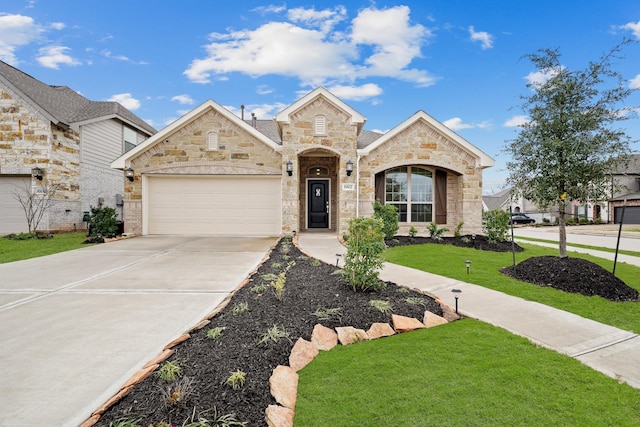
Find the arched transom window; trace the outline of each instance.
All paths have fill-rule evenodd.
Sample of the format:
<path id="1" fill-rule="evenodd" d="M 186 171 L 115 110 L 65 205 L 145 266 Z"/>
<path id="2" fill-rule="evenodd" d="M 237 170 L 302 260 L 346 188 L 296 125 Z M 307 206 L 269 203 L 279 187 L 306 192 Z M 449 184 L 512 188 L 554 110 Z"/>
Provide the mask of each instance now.
<path id="1" fill-rule="evenodd" d="M 410 166 L 399 167 L 388 170 L 385 175 L 385 204 L 395 205 L 398 210 L 400 222 L 433 222 L 433 175 L 431 171 L 420 167 Z"/>

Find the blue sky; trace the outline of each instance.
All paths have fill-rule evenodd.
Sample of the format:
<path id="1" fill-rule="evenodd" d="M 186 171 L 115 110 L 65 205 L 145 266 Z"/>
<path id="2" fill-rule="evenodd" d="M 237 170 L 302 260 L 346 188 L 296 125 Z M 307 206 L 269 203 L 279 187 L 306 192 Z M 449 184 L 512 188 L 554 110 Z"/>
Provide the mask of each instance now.
<path id="1" fill-rule="evenodd" d="M 210 98 L 239 114 L 241 104 L 260 118 L 269 118 L 320 84 L 368 118 L 365 129 L 387 131 L 422 109 L 496 159 L 496 166 L 484 172 L 484 193 L 490 194 L 504 187 L 506 157 L 501 151 L 506 141 L 515 137 L 522 118 L 519 96 L 527 94 L 526 84 L 535 70 L 523 56 L 542 48 L 560 48 L 565 67 L 581 70 L 627 36 L 640 41 L 640 1 L 562 0 L 515 1 L 511 0 L 417 0 L 400 2 L 302 1 L 272 2 L 265 1 L 193 0 L 187 1 L 1 0 L 0 5 L 0 58 L 45 83 L 70 87 L 92 100 L 117 100 L 158 129 Z M 624 59 L 613 64 L 632 88 L 640 88 L 640 43 L 626 47 Z M 640 119 L 636 118 L 622 122 L 631 138 L 640 140 Z M 631 107 L 640 107 L 640 93 L 634 93 L 627 103 Z"/>

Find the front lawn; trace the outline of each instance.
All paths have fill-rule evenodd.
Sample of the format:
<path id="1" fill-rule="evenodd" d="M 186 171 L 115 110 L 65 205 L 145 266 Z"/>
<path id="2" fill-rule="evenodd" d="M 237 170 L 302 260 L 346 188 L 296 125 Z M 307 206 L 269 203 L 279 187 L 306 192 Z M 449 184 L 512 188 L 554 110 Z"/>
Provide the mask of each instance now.
<path id="1" fill-rule="evenodd" d="M 518 281 L 502 274 L 499 269 L 512 264 L 512 254 L 485 251 L 440 244 L 426 244 L 396 247 L 388 249 L 385 253 L 386 261 L 479 285 L 529 300 L 538 302 L 626 330 L 640 333 L 640 302 L 612 302 L 600 297 L 589 297 L 565 292 L 549 287 L 542 287 Z M 640 268 L 619 262 L 616 268 L 616 275 L 631 287 L 640 290 Z M 524 252 L 516 253 L 516 264 L 530 257 L 548 255 L 557 256 L 558 252 L 556 248 L 547 248 L 530 244 L 519 244 L 524 248 Z M 569 256 L 587 259 L 610 271 L 613 265 L 612 261 L 581 254 L 570 252 Z M 466 273 L 465 260 L 471 260 L 470 275 Z"/>
<path id="2" fill-rule="evenodd" d="M 55 234 L 51 239 L 37 239 L 33 238 L 25 240 L 11 240 L 4 237 L 0 238 L 0 264 L 38 257 L 80 248 L 86 246 L 82 244 L 86 238 L 86 232 L 75 232 L 73 233 L 67 233 Z"/>
<path id="3" fill-rule="evenodd" d="M 507 426 L 531 426 L 640 425 L 640 390 L 619 383 L 569 357 L 534 345 L 524 338 L 513 335 L 499 328 L 470 319 L 441 326 L 348 346 L 339 346 L 328 352 L 323 352 L 309 365 L 300 371 L 299 392 L 296 408 L 295 426 Z"/>

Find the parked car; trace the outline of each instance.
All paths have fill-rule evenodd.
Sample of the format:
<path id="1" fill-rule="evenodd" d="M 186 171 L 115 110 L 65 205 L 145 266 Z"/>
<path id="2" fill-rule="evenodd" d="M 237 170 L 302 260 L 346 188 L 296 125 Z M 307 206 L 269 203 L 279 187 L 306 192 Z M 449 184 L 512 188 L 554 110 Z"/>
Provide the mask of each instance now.
<path id="1" fill-rule="evenodd" d="M 537 222 L 532 218 L 524 214 L 520 213 L 513 213 L 511 216 L 511 222 L 514 224 L 531 224 Z"/>

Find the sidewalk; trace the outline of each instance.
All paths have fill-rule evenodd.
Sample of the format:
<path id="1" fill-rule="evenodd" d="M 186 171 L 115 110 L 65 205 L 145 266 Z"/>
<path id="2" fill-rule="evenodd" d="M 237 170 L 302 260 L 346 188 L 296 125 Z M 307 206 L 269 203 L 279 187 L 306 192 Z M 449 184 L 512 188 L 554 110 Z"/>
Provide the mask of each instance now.
<path id="1" fill-rule="evenodd" d="M 386 262 L 380 275 L 381 279 L 424 291 L 440 299 L 451 306 L 455 306 L 455 295 L 458 295 L 459 312 L 465 316 L 477 319 L 505 329 L 513 333 L 527 338 L 537 344 L 574 358 L 591 367 L 613 378 L 623 381 L 636 388 L 640 388 L 640 337 L 636 334 L 580 317 L 574 314 L 475 285 Z M 339 242 L 335 234 L 301 233 L 298 238 L 299 247 L 312 256 L 335 265 L 337 258 L 343 266 L 342 255 L 347 251 Z M 461 290 L 461 293 L 452 293 L 453 289 Z"/>

